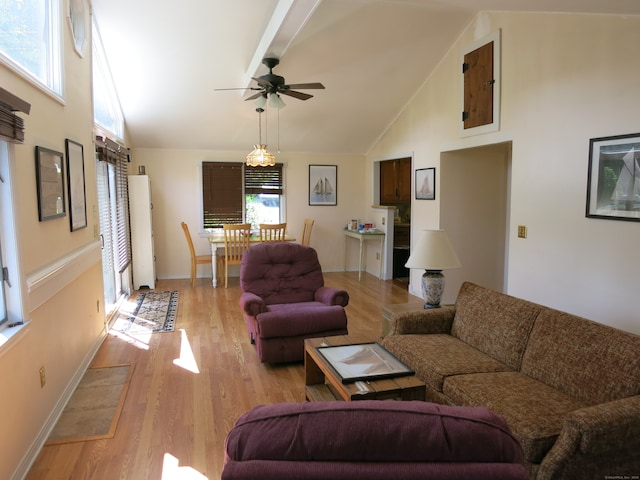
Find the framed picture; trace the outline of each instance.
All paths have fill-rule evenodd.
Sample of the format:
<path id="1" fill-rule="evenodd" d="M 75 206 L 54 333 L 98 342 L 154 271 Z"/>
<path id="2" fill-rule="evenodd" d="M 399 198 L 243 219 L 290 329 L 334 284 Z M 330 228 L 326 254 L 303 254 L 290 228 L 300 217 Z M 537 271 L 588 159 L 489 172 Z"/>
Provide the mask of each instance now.
<path id="1" fill-rule="evenodd" d="M 332 367 L 341 378 L 342 384 L 351 383 L 360 380 L 371 380 L 413 375 L 415 372 L 376 342 L 336 346 L 318 347 L 318 351 Z"/>
<path id="2" fill-rule="evenodd" d="M 66 138 L 67 176 L 67 181 L 69 201 L 70 228 L 72 232 L 87 227 L 86 201 L 85 180 L 83 149 L 82 145 Z"/>
<path id="3" fill-rule="evenodd" d="M 635 221 L 640 221 L 640 133 L 590 139 L 587 190 L 586 217 L 616 220 Z"/>
<path id="4" fill-rule="evenodd" d="M 309 165 L 309 206 L 337 206 L 337 165 Z"/>
<path id="5" fill-rule="evenodd" d="M 38 205 L 39 221 L 45 221 L 66 215 L 65 205 L 64 184 L 64 173 L 63 154 L 59 152 L 42 147 L 36 146 L 36 174 Z"/>
<path id="6" fill-rule="evenodd" d="M 423 169 L 417 169 L 415 173 L 415 198 L 419 200 L 435 200 L 435 168 L 425 168 Z"/>

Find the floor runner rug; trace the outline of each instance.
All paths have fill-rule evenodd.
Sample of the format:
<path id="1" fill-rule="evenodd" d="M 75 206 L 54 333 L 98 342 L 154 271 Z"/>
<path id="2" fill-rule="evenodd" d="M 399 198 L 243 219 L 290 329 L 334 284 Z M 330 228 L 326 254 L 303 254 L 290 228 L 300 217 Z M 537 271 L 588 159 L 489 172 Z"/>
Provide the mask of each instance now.
<path id="1" fill-rule="evenodd" d="M 132 312 L 126 312 L 121 309 L 120 314 L 113 326 L 113 329 L 124 334 L 132 336 L 163 332 L 170 332 L 174 331 L 175 321 L 178 305 L 178 291 L 150 291 L 146 292 L 140 292 L 137 297 L 135 307 Z"/>
<path id="2" fill-rule="evenodd" d="M 92 368 L 88 369 L 69 400 L 48 439 L 45 445 L 50 445 L 112 438 L 115 434 L 117 425 L 124 402 L 133 370 L 131 364 L 101 368 Z"/>

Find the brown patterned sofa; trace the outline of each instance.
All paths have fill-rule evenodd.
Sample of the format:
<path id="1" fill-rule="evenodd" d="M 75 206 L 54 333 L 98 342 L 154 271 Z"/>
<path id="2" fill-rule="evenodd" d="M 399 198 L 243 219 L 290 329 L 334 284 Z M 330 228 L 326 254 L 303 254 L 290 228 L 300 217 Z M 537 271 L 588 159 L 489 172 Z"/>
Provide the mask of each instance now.
<path id="1" fill-rule="evenodd" d="M 574 479 L 638 478 L 640 474 L 640 336 L 504 294 L 467 282 L 462 285 L 455 306 L 398 315 L 393 319 L 392 332 L 382 342 L 387 349 L 413 368 L 427 386 L 427 400 L 442 404 L 465 406 L 484 406 L 503 416 L 523 447 L 530 478 L 539 480 Z"/>

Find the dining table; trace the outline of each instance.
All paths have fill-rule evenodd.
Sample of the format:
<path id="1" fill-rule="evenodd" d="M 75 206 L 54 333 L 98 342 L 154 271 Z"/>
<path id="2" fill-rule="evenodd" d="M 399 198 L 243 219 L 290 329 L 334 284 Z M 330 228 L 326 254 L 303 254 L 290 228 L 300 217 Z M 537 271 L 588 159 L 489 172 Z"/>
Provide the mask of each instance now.
<path id="1" fill-rule="evenodd" d="M 222 231 L 216 232 L 208 236 L 208 240 L 211 248 L 213 278 L 212 279 L 212 284 L 214 288 L 217 287 L 217 252 L 218 248 L 224 249 L 224 234 Z M 250 244 L 261 243 L 260 235 L 258 231 L 254 232 L 252 230 L 250 238 Z M 284 241 L 289 242 L 293 242 L 297 239 L 285 233 Z M 223 257 L 224 253 L 222 253 Z"/>

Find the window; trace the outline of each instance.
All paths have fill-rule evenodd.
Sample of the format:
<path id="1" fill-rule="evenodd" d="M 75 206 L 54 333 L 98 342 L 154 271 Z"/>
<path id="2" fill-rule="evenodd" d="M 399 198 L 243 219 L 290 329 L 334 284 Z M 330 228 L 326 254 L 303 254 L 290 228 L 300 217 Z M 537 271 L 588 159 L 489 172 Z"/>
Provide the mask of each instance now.
<path id="1" fill-rule="evenodd" d="M 14 214 L 11 178 L 12 164 L 11 160 L 12 146 L 0 138 L 0 273 L 0 331 L 0 346 L 8 340 L 7 330 L 12 324 L 19 325 L 23 321 L 21 290 L 18 265 L 17 244 L 14 228 Z"/>
<path id="2" fill-rule="evenodd" d="M 14 214 L 11 178 L 13 143 L 24 143 L 24 120 L 15 112 L 21 112 L 29 114 L 31 105 L 0 87 L 0 333 L 12 324 L 22 324 L 22 305 L 19 276 L 17 248 L 17 242 L 14 229 Z M 6 342 L 7 336 L 0 334 L 0 345 Z"/>
<path id="3" fill-rule="evenodd" d="M 62 94 L 61 42 L 59 0 L 0 0 L 0 59 L 11 68 L 20 74 L 58 95 Z"/>
<path id="4" fill-rule="evenodd" d="M 219 228 L 225 223 L 251 223 L 253 228 L 258 228 L 259 223 L 278 223 L 282 217 L 283 171 L 282 163 L 271 167 L 247 167 L 244 163 L 232 162 L 203 162 L 202 166 L 203 190 L 203 225 L 204 229 Z"/>
<path id="5" fill-rule="evenodd" d="M 92 44 L 93 52 L 93 86 L 94 122 L 99 126 L 114 136 L 117 140 L 124 141 L 124 119 L 118 98 L 97 26 L 94 21 L 93 26 L 93 40 Z"/>

